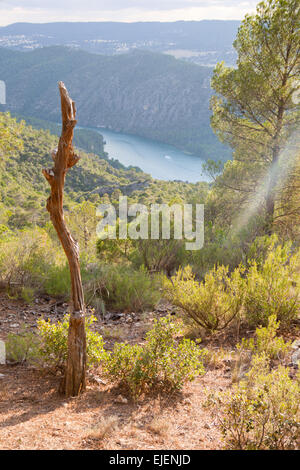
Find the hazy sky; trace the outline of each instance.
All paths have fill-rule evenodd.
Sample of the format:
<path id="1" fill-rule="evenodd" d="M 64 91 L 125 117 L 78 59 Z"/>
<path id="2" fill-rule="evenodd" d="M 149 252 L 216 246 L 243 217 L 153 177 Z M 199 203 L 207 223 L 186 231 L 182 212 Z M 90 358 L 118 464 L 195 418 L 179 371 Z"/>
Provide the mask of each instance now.
<path id="1" fill-rule="evenodd" d="M 65 21 L 165 21 L 211 19 L 242 19 L 245 14 L 254 11 L 258 0 L 247 0 L 243 1 L 233 0 L 18 0 L 0 0 L 0 25 L 5 25 L 17 22 L 42 22 Z"/>

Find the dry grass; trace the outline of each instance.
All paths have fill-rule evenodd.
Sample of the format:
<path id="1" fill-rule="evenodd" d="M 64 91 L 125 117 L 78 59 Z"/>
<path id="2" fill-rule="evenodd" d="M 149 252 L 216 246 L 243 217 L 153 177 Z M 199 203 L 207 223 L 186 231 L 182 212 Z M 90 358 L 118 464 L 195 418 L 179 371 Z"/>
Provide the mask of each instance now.
<path id="1" fill-rule="evenodd" d="M 121 342 L 124 338 L 124 328 L 123 328 L 120 326 L 114 326 L 109 328 L 107 327 L 102 328 L 101 333 L 105 340 L 113 340 Z"/>
<path id="2" fill-rule="evenodd" d="M 152 433 L 158 435 L 162 437 L 166 437 L 167 436 L 169 432 L 170 426 L 168 422 L 165 417 L 159 416 L 155 416 L 152 421 L 149 423 L 148 428 Z"/>
<path id="3" fill-rule="evenodd" d="M 7 400 L 9 396 L 9 392 L 7 386 L 2 384 L 1 383 L 1 379 L 0 381 L 0 402 L 3 401 Z"/>
<path id="4" fill-rule="evenodd" d="M 225 359 L 226 360 L 231 360 L 232 356 L 232 352 L 228 351 L 225 351 L 222 347 L 220 348 L 216 348 L 206 349 L 205 364 L 205 366 L 210 368 L 211 369 L 218 369 L 222 367 L 223 367 Z"/>
<path id="5" fill-rule="evenodd" d="M 94 425 L 92 429 L 87 432 L 86 437 L 88 439 L 94 440 L 97 441 L 102 441 L 107 438 L 111 436 L 115 431 L 117 431 L 119 425 L 119 421 L 115 416 L 111 416 L 106 418 L 105 417 L 101 418 L 99 422 Z"/>
<path id="6" fill-rule="evenodd" d="M 243 379 L 246 373 L 249 370 L 251 362 L 251 352 L 249 351 L 244 350 L 240 350 L 238 351 L 237 351 L 235 356 L 236 358 L 233 362 L 231 368 L 231 383 L 233 384 L 238 382 L 242 379 Z"/>

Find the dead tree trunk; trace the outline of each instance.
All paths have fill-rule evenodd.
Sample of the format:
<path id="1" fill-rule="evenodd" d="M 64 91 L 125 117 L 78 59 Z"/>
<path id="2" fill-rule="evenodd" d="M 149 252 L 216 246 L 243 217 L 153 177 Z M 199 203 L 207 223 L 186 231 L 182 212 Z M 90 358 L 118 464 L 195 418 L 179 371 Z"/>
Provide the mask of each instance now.
<path id="1" fill-rule="evenodd" d="M 79 260 L 79 248 L 77 243 L 72 237 L 67 227 L 64 219 L 63 204 L 64 183 L 67 171 L 77 163 L 80 158 L 74 154 L 72 143 L 74 128 L 76 124 L 76 111 L 75 104 L 70 98 L 64 84 L 59 81 L 59 88 L 61 99 L 62 125 L 62 132 L 59 141 L 58 148 L 52 152 L 52 157 L 54 161 L 54 167 L 51 169 L 44 169 L 43 173 L 50 185 L 51 190 L 51 194 L 47 202 L 47 209 L 50 214 L 51 220 L 55 228 L 68 260 L 71 278 L 71 288 L 72 308 L 70 314 L 70 318 L 68 338 L 68 355 L 64 380 L 62 382 L 60 391 L 67 396 L 77 396 L 81 391 L 85 390 L 86 382 L 86 348 L 85 315 L 84 297 L 81 278 Z"/>

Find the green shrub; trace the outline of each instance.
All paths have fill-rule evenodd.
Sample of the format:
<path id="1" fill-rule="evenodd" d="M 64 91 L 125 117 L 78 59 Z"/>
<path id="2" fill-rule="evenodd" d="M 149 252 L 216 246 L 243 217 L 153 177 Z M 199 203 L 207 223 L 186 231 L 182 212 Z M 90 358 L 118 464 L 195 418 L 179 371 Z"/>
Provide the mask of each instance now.
<path id="1" fill-rule="evenodd" d="M 62 322 L 52 323 L 50 321 L 40 320 L 37 322 L 38 328 L 38 336 L 40 340 L 40 355 L 41 359 L 45 365 L 59 367 L 63 367 L 67 359 L 69 319 L 69 315 L 66 315 Z M 87 365 L 92 366 L 100 363 L 105 355 L 103 337 L 92 330 L 92 325 L 97 320 L 94 316 L 86 317 L 87 361 Z"/>
<path id="2" fill-rule="evenodd" d="M 127 386 L 134 397 L 138 396 L 142 391 L 145 384 L 149 380 L 148 375 L 148 362 L 144 355 L 143 347 L 139 345 L 131 345 L 124 343 L 115 343 L 113 351 L 109 354 L 109 358 L 105 364 L 105 369 L 108 379 L 112 381 L 118 382 Z"/>
<path id="3" fill-rule="evenodd" d="M 291 256 L 291 244 L 280 245 L 276 246 L 276 239 L 274 238 L 266 249 L 266 253 L 265 258 L 261 255 L 258 262 L 254 259 L 250 260 L 247 275 L 243 282 L 245 316 L 250 326 L 267 325 L 268 319 L 271 315 L 275 315 L 282 325 L 289 325 L 291 321 L 297 317 L 299 309 L 299 275 L 297 271 L 299 266 L 299 252 Z"/>
<path id="4" fill-rule="evenodd" d="M 132 241 L 134 249 L 129 258 L 132 262 L 134 266 L 138 267 L 145 266 L 146 269 L 151 272 L 164 272 L 170 275 L 183 263 L 186 257 L 185 242 L 181 240 L 168 239 L 164 240 L 160 239 L 156 240 L 143 240 L 140 239 Z"/>
<path id="5" fill-rule="evenodd" d="M 160 298 L 160 276 L 152 276 L 143 268 L 136 270 L 125 265 L 117 266 L 111 265 L 109 266 L 99 266 L 98 270 L 94 273 L 93 278 L 89 281 L 84 283 L 85 296 L 88 303 L 95 307 L 103 305 L 107 308 L 120 311 L 129 311 L 140 312 L 149 309 L 153 309 Z"/>
<path id="6" fill-rule="evenodd" d="M 249 259 L 246 268 L 241 264 L 230 275 L 228 267 L 221 266 L 215 267 L 206 274 L 203 282 L 198 282 L 189 266 L 184 269 L 180 269 L 171 279 L 165 279 L 164 285 L 167 298 L 175 305 L 180 307 L 188 318 L 192 319 L 195 323 L 211 331 L 226 328 L 234 318 L 243 316 L 250 326 L 267 326 L 269 317 L 274 315 L 280 321 L 283 326 L 289 325 L 293 319 L 297 318 L 299 307 L 300 282 L 299 275 L 300 251 L 292 254 L 290 244 L 280 245 L 276 236 L 256 240 L 249 252 L 254 256 L 258 259 Z"/>
<path id="7" fill-rule="evenodd" d="M 264 233 L 265 225 L 265 220 L 261 215 L 257 215 L 249 220 L 244 227 L 240 227 L 236 230 L 224 223 L 224 214 L 221 210 L 223 222 L 217 220 L 213 216 L 214 222 L 209 221 L 209 197 L 206 203 L 206 207 L 207 221 L 205 227 L 205 244 L 201 250 L 196 250 L 191 253 L 191 259 L 189 263 L 192 267 L 194 272 L 200 280 L 203 280 L 206 273 L 216 265 L 221 265 L 228 266 L 230 273 L 241 264 L 239 263 L 244 263 L 249 255 L 249 250 L 252 246 L 253 242 L 257 237 L 257 233 Z"/>
<path id="8" fill-rule="evenodd" d="M 20 284 L 22 287 L 21 296 L 25 301 L 30 303 L 35 293 L 41 292 L 53 295 L 65 295 L 69 293 L 70 289 L 70 279 L 68 266 L 66 262 L 64 253 L 53 241 L 46 230 L 38 228 L 19 231 L 16 234 L 3 241 L 0 240 L 0 279 L 9 285 Z"/>
<path id="9" fill-rule="evenodd" d="M 98 258 L 102 261 L 117 263 L 126 262 L 130 261 L 136 269 L 144 267 L 150 272 L 164 272 L 170 275 L 174 270 L 178 269 L 180 265 L 184 264 L 188 253 L 185 249 L 185 240 L 174 239 L 174 221 L 171 214 L 170 233 L 170 239 L 162 239 L 162 235 L 161 231 L 157 234 L 158 239 L 151 239 L 151 215 L 146 222 L 148 225 L 148 239 L 132 239 L 128 238 L 125 240 L 118 238 L 119 230 L 119 222 L 117 222 L 116 229 L 117 239 L 112 239 L 108 238 L 104 239 L 98 239 L 96 246 Z M 155 221 L 153 225 L 158 228 Z"/>
<path id="10" fill-rule="evenodd" d="M 248 251 L 247 258 L 250 260 L 255 260 L 258 266 L 262 266 L 264 263 L 270 251 L 273 251 L 275 247 L 280 245 L 278 238 L 276 234 L 272 234 L 271 236 L 265 235 L 266 236 L 257 237 L 253 242 L 250 247 Z"/>
<path id="11" fill-rule="evenodd" d="M 43 281 L 43 289 L 47 294 L 55 296 L 62 296 L 66 298 L 70 296 L 71 284 L 69 266 L 67 262 L 64 263 L 49 265 Z"/>
<path id="12" fill-rule="evenodd" d="M 204 373 L 203 360 L 204 353 L 193 341 L 186 339 L 177 342 L 176 337 L 179 333 L 180 329 L 168 317 L 155 321 L 154 326 L 146 335 L 146 341 L 145 345 L 131 345 L 124 343 L 116 343 L 112 352 L 108 356 L 107 361 L 105 366 L 107 375 L 110 379 L 121 383 L 128 387 L 133 397 L 139 396 L 143 391 L 158 386 L 172 390 L 181 389 L 186 381 L 192 381 L 195 377 Z"/>
<path id="13" fill-rule="evenodd" d="M 219 425 L 223 435 L 226 449 L 253 450 L 291 450 L 297 448 L 300 436 L 300 385 L 299 380 L 294 380 L 289 377 L 289 369 L 282 366 L 270 372 L 268 358 L 264 355 L 256 355 L 253 359 L 251 368 L 246 379 L 233 386 L 230 390 L 211 395 L 207 403 L 219 420 Z"/>
<path id="14" fill-rule="evenodd" d="M 268 320 L 268 324 L 266 328 L 261 326 L 256 329 L 255 338 L 251 338 L 247 340 L 243 338 L 242 343 L 238 345 L 238 349 L 247 349 L 251 350 L 254 354 L 259 354 L 263 353 L 271 359 L 277 359 L 284 358 L 289 351 L 291 347 L 291 342 L 285 342 L 282 337 L 277 337 L 277 332 L 279 328 L 280 322 L 276 321 L 276 315 L 271 315 Z"/>
<path id="15" fill-rule="evenodd" d="M 228 266 L 230 271 L 233 271 L 245 257 L 245 254 L 240 245 L 241 245 L 240 240 L 229 236 L 228 231 L 219 229 L 211 224 L 205 227 L 205 243 L 202 249 L 191 253 L 191 260 L 189 264 L 191 265 L 194 272 L 199 280 L 204 280 L 205 274 L 214 268 L 214 266 L 219 265 Z"/>
<path id="16" fill-rule="evenodd" d="M 32 332 L 28 326 L 22 325 L 19 333 L 9 333 L 7 337 L 6 344 L 6 356 L 9 361 L 14 362 L 20 363 L 27 362 L 35 362 L 39 359 L 40 342 L 38 337 L 36 333 Z"/>
<path id="17" fill-rule="evenodd" d="M 220 330 L 226 328 L 234 318 L 238 316 L 240 312 L 242 304 L 241 286 L 242 280 L 238 269 L 233 272 L 231 276 L 228 273 L 228 269 L 223 266 L 216 267 L 205 275 L 204 282 L 198 282 L 195 278 L 189 265 L 184 270 L 180 269 L 171 279 L 165 279 L 165 292 L 168 299 L 175 305 L 181 308 L 187 316 L 197 324 L 206 329 L 212 331 Z"/>
<path id="18" fill-rule="evenodd" d="M 21 290 L 21 296 L 24 301 L 29 304 L 32 304 L 34 300 L 34 291 L 32 288 L 23 286 Z"/>

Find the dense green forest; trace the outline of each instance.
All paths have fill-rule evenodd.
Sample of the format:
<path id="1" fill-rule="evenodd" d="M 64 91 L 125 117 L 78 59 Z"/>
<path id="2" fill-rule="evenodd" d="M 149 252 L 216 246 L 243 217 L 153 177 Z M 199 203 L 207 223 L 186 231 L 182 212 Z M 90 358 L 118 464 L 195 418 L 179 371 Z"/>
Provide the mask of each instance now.
<path id="1" fill-rule="evenodd" d="M 0 76 L 7 84 L 7 107 L 12 112 L 44 119 L 46 113 L 47 119 L 58 123 L 60 119 L 59 104 L 55 91 L 58 80 L 66 82 L 78 106 L 81 126 L 93 127 L 102 126 L 118 131 L 127 132 L 171 144 L 204 158 L 225 161 L 230 157 L 230 150 L 221 144 L 214 135 L 209 125 L 209 110 L 211 68 L 186 63 L 167 55 L 138 51 L 116 56 L 105 56 L 95 55 L 62 47 L 49 47 L 26 53 L 0 48 Z"/>
<path id="2" fill-rule="evenodd" d="M 128 411 L 128 422 L 137 419 L 131 432 L 137 439 L 152 426 L 153 446 L 166 445 L 165 442 L 177 448 L 186 433 L 197 432 L 199 407 L 211 424 L 206 424 L 204 434 L 212 429 L 217 442 L 204 443 L 210 447 L 236 450 L 298 450 L 300 440 L 300 7 L 297 0 L 267 0 L 258 5 L 255 14 L 245 16 L 233 44 L 238 58 L 236 68 L 221 63 L 215 67 L 212 79 L 213 96 L 210 98 L 211 126 L 221 142 L 231 146 L 233 157 L 224 164 L 215 159 L 207 159 L 206 170 L 211 175 L 212 183 L 199 182 L 198 184 L 157 181 L 136 168 L 126 168 L 109 158 L 93 134 L 75 133 L 75 151 L 70 143 L 75 125 L 75 107 L 62 83 L 58 85 L 61 94 L 63 130 L 58 144 L 57 129 L 36 129 L 24 121 L 0 112 L 0 282 L 9 299 L 21 299 L 31 306 L 43 296 L 69 303 L 59 321 L 40 317 L 32 330 L 11 333 L 7 337 L 7 351 L 12 364 L 28 365 L 60 378 L 66 400 L 81 393 L 80 411 L 95 407 L 98 410 L 108 403 L 111 411 L 120 416 L 120 407 Z M 77 99 L 78 119 L 93 111 L 107 110 L 105 103 L 113 103 L 115 114 L 110 114 L 115 126 L 121 126 L 119 119 L 140 120 L 132 109 L 134 95 L 136 110 L 145 106 L 154 107 L 162 120 L 155 121 L 158 129 L 169 113 L 192 118 L 193 124 L 177 135 L 181 142 L 191 143 L 205 138 L 205 145 L 211 145 L 199 127 L 204 104 L 199 97 L 207 100 L 205 113 L 208 113 L 209 92 L 202 86 L 209 72 L 168 58 L 170 75 L 161 75 L 166 59 L 158 55 L 138 52 L 115 60 L 114 57 L 100 58 L 97 65 L 94 56 L 61 48 L 41 49 L 27 54 L 1 50 L 4 65 L 2 74 L 12 77 L 8 94 L 23 75 L 23 86 L 14 91 L 14 111 L 39 116 L 41 113 L 58 122 L 58 108 L 51 80 L 59 76 L 70 83 L 70 95 Z M 160 230 L 157 237 L 149 237 L 152 212 L 142 219 L 142 209 L 136 227 L 147 219 L 146 237 L 121 237 L 121 222 L 118 218 L 115 239 L 97 237 L 96 226 L 101 218 L 97 208 L 102 202 L 118 209 L 119 197 L 127 194 L 129 204 L 164 204 L 182 209 L 186 204 L 204 204 L 204 246 L 198 250 L 186 250 L 187 238 L 176 237 L 175 216 L 171 217 L 170 239 L 164 239 Z M 87 354 L 80 357 L 84 379 L 75 392 L 67 394 L 66 377 L 76 342 Z M 65 181 L 64 219 L 74 238 L 57 228 L 57 221 L 53 213 Z M 103 449 L 109 440 L 102 430 L 104 421 L 79 444 Z M 117 70 L 121 60 L 126 71 L 122 79 L 129 86 L 121 98 L 118 90 Z M 170 431 L 163 433 L 163 424 L 153 423 L 153 409 L 172 421 Z M 144 88 L 139 88 L 138 80 L 149 76 L 148 89 L 155 89 L 155 99 L 145 102 Z M 179 92 L 190 97 L 183 106 L 174 110 L 169 98 Z M 175 445 L 167 434 L 178 433 L 178 423 L 185 407 L 189 410 Z M 74 292 L 82 287 L 83 310 L 74 310 Z M 74 342 L 74 326 L 83 325 L 83 341 Z M 61 232 L 71 239 L 71 260 Z M 81 386 L 85 384 L 85 366 L 94 389 Z M 30 122 L 36 127 L 47 127 L 47 123 L 34 119 Z M 202 447 L 204 436 L 193 442 L 193 448 Z M 70 68 L 78 65 L 81 74 L 71 75 Z M 100 98 L 92 104 L 96 83 Z M 161 99 L 168 109 L 165 113 L 158 105 Z M 143 122 L 159 138 L 151 123 Z M 112 326 L 113 319 L 120 320 L 119 328 Z M 131 333 L 143 325 L 137 337 Z M 77 278 L 74 281 L 74 266 L 78 266 Z M 52 170 L 41 171 L 54 162 Z M 92 112 L 89 123 L 98 118 Z M 192 225 L 198 222 L 193 212 Z"/>
<path id="3" fill-rule="evenodd" d="M 104 143 L 103 136 L 99 133 L 95 131 L 86 129 L 76 129 L 73 141 L 76 147 L 85 151 L 99 155 L 102 158 L 109 158 L 109 156 L 105 153 L 104 148 Z M 18 121 L 23 120 L 29 125 L 36 129 L 49 130 L 51 134 L 59 136 L 61 131 L 61 125 L 48 121 L 32 117 L 15 115 Z"/>
<path id="4" fill-rule="evenodd" d="M 94 130 L 90 129 L 75 129 L 74 137 L 73 141 L 75 146 L 79 149 L 87 152 L 95 154 L 99 156 L 103 159 L 109 160 L 109 163 L 116 168 L 121 168 L 125 169 L 125 166 L 116 159 L 112 158 L 105 152 L 104 147 L 105 143 L 102 135 L 98 132 Z M 50 121 L 46 121 L 43 119 L 35 118 L 31 116 L 21 116 L 17 114 L 15 116 L 18 121 L 24 121 L 31 126 L 36 129 L 41 129 L 50 131 L 50 133 L 59 136 L 61 131 L 61 125 L 55 123 Z M 138 172 L 140 168 L 135 167 Z"/>
<path id="5" fill-rule="evenodd" d="M 24 121 L 11 117 L 9 113 L 0 113 L 1 133 L 3 144 L 8 145 L 10 150 L 9 155 L 2 149 L 1 194 L 1 200 L 4 210 L 13 211 L 8 218 L 3 218 L 0 222 L 19 228 L 30 226 L 33 222 L 41 225 L 46 216 L 44 207 L 48 189 L 45 185 L 41 169 L 48 166 L 50 153 L 57 145 L 57 137 L 48 131 L 35 129 Z M 79 150 L 81 158 L 77 168 L 69 174 L 66 184 L 66 205 L 86 200 L 92 201 L 95 205 L 102 200 L 99 194 L 103 196 L 111 195 L 114 190 L 118 196 L 121 187 L 126 194 L 127 185 L 131 194 L 132 201 L 147 201 L 151 203 L 167 200 L 177 197 L 184 200 L 188 194 L 194 195 L 203 188 L 209 187 L 206 183 L 193 184 L 173 182 L 166 182 L 155 180 L 138 169 L 125 167 L 114 160 L 110 160 L 104 151 L 102 138 L 97 132 L 76 130 L 75 134 L 74 143 L 78 142 L 78 149 L 86 147 L 86 138 L 91 145 L 98 146 L 98 153 L 89 153 Z M 32 119 L 35 126 L 49 126 L 47 122 Z M 139 187 L 139 183 L 144 183 L 143 190 L 135 190 L 134 183 Z M 59 133 L 57 127 L 53 125 L 52 130 Z M 94 137 L 94 142 L 90 137 Z"/>

